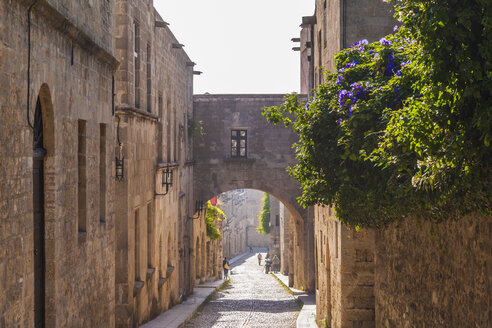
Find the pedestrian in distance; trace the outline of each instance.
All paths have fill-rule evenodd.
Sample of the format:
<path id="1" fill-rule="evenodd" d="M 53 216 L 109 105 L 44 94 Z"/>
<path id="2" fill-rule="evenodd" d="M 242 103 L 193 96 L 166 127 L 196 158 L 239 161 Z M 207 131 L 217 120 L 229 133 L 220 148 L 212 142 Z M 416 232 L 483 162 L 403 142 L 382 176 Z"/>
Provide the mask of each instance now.
<path id="1" fill-rule="evenodd" d="M 257 257 L 258 259 L 258 264 L 261 265 L 262 256 L 261 253 L 258 253 Z"/>
<path id="2" fill-rule="evenodd" d="M 225 256 L 223 262 L 224 279 L 225 280 L 229 277 L 228 274 L 230 269 L 229 262 Z"/>
<path id="3" fill-rule="evenodd" d="M 278 255 L 274 255 L 273 260 L 272 258 L 273 268 L 273 272 L 278 272 L 280 268 L 280 261 L 278 257 L 276 256 Z"/>

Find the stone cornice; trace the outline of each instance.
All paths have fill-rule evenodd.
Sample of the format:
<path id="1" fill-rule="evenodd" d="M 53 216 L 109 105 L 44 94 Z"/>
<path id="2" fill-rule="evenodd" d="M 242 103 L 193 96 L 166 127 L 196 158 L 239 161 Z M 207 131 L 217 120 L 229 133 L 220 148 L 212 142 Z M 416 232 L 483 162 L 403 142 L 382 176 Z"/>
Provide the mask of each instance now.
<path id="1" fill-rule="evenodd" d="M 115 108 L 115 114 L 118 115 L 129 115 L 138 117 L 157 122 L 158 120 L 158 116 L 153 114 L 129 105 L 116 105 Z"/>
<path id="2" fill-rule="evenodd" d="M 42 16 L 49 23 L 59 31 L 73 40 L 83 49 L 91 53 L 97 58 L 109 65 L 113 71 L 117 70 L 120 64 L 116 58 L 113 55 L 98 44 L 89 36 L 81 30 L 66 17 L 55 8 L 46 0 L 39 0 L 33 9 Z"/>

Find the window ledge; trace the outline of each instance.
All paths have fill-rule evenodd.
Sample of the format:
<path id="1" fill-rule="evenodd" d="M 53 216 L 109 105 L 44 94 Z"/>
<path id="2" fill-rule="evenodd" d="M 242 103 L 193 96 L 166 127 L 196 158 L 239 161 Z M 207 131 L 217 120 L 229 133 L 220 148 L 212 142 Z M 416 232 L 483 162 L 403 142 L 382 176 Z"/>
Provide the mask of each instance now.
<path id="1" fill-rule="evenodd" d="M 161 288 L 164 284 L 167 279 L 168 278 L 160 277 L 158 283 L 158 287 Z"/>
<path id="2" fill-rule="evenodd" d="M 146 276 L 147 280 L 151 279 L 156 270 L 155 267 L 153 268 L 149 268 L 148 267 Z"/>
<path id="3" fill-rule="evenodd" d="M 142 281 L 136 280 L 138 281 L 135 281 L 133 292 L 133 296 L 136 297 L 140 292 L 143 288 L 145 283 Z"/>
<path id="4" fill-rule="evenodd" d="M 83 231 L 79 231 L 78 234 L 78 240 L 79 244 L 84 243 L 86 242 L 87 236 L 87 232 Z"/>
<path id="5" fill-rule="evenodd" d="M 166 273 L 166 278 L 169 278 L 173 272 L 175 268 L 172 266 L 168 266 Z"/>
<path id="6" fill-rule="evenodd" d="M 225 158 L 224 162 L 229 163 L 249 163 L 253 164 L 255 161 L 256 160 L 252 158 L 242 157 L 227 157 L 229 158 Z"/>

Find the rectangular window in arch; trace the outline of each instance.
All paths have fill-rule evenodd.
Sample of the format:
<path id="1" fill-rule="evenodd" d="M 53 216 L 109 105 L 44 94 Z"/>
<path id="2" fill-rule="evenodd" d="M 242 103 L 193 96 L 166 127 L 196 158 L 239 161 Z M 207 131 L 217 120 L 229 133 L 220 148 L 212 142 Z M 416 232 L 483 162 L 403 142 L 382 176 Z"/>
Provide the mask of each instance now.
<path id="1" fill-rule="evenodd" d="M 231 133 L 231 156 L 234 157 L 247 157 L 247 130 L 232 130 Z"/>

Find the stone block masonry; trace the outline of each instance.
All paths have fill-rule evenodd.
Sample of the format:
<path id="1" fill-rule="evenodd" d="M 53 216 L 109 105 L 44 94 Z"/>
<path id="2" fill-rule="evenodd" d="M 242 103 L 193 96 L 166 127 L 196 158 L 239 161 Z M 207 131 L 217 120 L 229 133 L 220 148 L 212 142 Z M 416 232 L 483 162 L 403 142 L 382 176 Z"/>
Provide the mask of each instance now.
<path id="1" fill-rule="evenodd" d="M 111 54 L 112 16 L 112 3 L 104 0 L 84 1 L 70 1 L 40 0 L 31 9 L 31 43 L 28 43 L 28 8 L 33 1 L 1 1 L 0 9 L 0 254 L 0 327 L 33 327 L 35 322 L 42 322 L 47 327 L 111 327 L 115 324 L 114 307 L 114 184 L 111 178 L 113 150 L 111 79 L 118 62 Z M 29 121 L 37 123 L 37 132 L 42 131 L 43 139 L 37 146 L 45 148 L 46 156 L 33 157 L 33 134 L 26 117 L 26 100 L 30 107 Z M 34 120 L 36 107 L 43 122 Z M 30 68 L 30 85 L 27 87 L 27 73 Z M 27 59 L 29 49 L 31 56 L 30 64 Z M 28 88 L 31 97 L 27 100 Z"/>
<path id="2" fill-rule="evenodd" d="M 492 281 L 492 218 L 475 215 L 471 215 L 462 219 L 438 224 L 415 218 L 409 218 L 376 232 L 376 278 L 375 283 L 376 327 L 490 327 L 492 323 L 492 295 L 491 291 Z"/>

